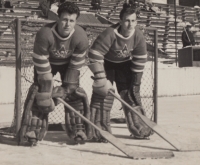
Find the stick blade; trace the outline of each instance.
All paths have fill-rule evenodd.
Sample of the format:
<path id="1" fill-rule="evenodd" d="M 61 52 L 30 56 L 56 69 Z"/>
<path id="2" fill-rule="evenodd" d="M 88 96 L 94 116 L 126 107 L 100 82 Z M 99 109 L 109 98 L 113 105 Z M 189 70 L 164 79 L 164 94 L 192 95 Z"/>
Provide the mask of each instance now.
<path id="1" fill-rule="evenodd" d="M 101 130 L 100 133 L 105 139 L 106 139 L 113 145 L 121 151 L 126 155 L 131 158 L 136 159 L 161 159 L 165 158 L 165 159 L 169 158 L 174 157 L 173 151 L 172 153 L 171 151 L 165 152 L 140 152 L 136 151 L 138 152 L 132 151 L 134 150 L 123 143 L 117 138 L 108 132 L 106 131 Z"/>
<path id="2" fill-rule="evenodd" d="M 179 150 L 183 152 L 194 151 L 200 151 L 200 144 L 182 144 L 181 150 Z"/>
<path id="3" fill-rule="evenodd" d="M 168 159 L 174 157 L 174 156 L 173 152 L 169 151 L 164 151 L 166 152 L 138 152 L 133 154 L 133 159 Z"/>
<path id="4" fill-rule="evenodd" d="M 169 134 L 163 129 L 158 125 L 154 125 L 152 128 L 153 131 L 163 139 L 171 145 L 177 150 L 180 151 L 182 147 L 182 144 L 176 139 L 171 135 Z"/>
<path id="5" fill-rule="evenodd" d="M 134 107 L 132 107 L 122 99 L 114 93 L 112 91 L 108 91 L 116 98 L 128 108 L 129 108 L 129 110 L 135 113 L 142 121 L 156 133 L 162 138 L 174 147 L 175 149 L 180 150 L 181 147 L 179 142 L 174 138 L 170 135 L 169 135 L 154 122 L 149 119 L 145 116 L 139 113 L 138 113 L 136 109 L 138 108 L 138 106 L 133 108 Z"/>

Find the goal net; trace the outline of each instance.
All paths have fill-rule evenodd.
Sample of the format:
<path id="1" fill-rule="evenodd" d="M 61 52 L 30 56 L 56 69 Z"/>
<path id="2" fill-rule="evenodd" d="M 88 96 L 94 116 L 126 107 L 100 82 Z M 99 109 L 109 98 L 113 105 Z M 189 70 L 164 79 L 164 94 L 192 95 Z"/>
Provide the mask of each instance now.
<path id="1" fill-rule="evenodd" d="M 15 41 L 15 48 L 16 59 L 14 64 L 16 68 L 16 82 L 15 99 L 14 106 L 15 104 L 13 120 L 11 125 L 7 131 L 8 132 L 15 135 L 20 127 L 22 114 L 24 108 L 24 104 L 29 88 L 33 82 L 33 65 L 31 55 L 33 52 L 33 47 L 34 39 L 38 30 L 43 26 L 50 22 L 43 20 L 30 20 L 16 19 L 11 25 L 12 30 Z M 157 120 L 157 105 L 156 86 L 157 78 L 156 74 L 157 66 L 157 49 L 153 46 L 157 44 L 156 30 L 151 28 L 147 28 L 140 26 L 144 33 L 148 47 L 148 61 L 145 67 L 144 73 L 142 78 L 141 91 L 142 103 L 145 110 L 148 118 L 155 121 Z M 87 61 L 81 70 L 80 82 L 80 86 L 83 87 L 87 94 L 90 102 L 92 91 L 92 85 L 93 81 L 90 77 L 93 75 L 87 66 Z M 78 23 L 87 33 L 90 45 L 98 35 L 101 32 L 110 25 L 98 24 L 90 24 Z M 62 124 L 65 122 L 64 117 L 64 106 L 61 104 L 59 104 L 54 111 L 49 114 L 49 124 Z M 114 104 L 111 111 L 111 120 L 115 121 L 119 119 L 124 119 L 124 116 L 121 104 L 118 100 L 115 99 Z M 54 76 L 55 86 L 61 85 L 60 75 L 58 74 Z"/>

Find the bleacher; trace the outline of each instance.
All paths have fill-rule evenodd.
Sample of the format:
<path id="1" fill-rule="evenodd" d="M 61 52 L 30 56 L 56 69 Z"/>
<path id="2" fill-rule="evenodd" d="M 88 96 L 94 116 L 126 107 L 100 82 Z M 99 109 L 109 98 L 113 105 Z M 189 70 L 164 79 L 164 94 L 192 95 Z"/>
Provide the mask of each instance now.
<path id="1" fill-rule="evenodd" d="M 159 8 L 160 12 L 155 13 L 151 12 L 141 11 L 140 16 L 138 19 L 138 23 L 139 25 L 143 25 L 147 27 L 154 27 L 158 28 L 158 47 L 161 53 L 163 51 L 162 55 L 165 54 L 165 58 L 171 59 L 175 60 L 171 62 L 175 62 L 176 55 L 177 51 L 177 49 L 182 48 L 182 46 L 181 35 L 183 31 L 183 27 L 179 25 L 179 22 L 189 22 L 193 24 L 194 26 L 193 31 L 194 29 L 194 33 L 195 39 L 197 44 L 200 44 L 199 28 L 200 16 L 200 9 L 191 7 L 181 6 L 176 6 L 176 19 L 177 25 L 175 28 L 175 9 L 174 5 L 154 3 L 154 6 Z M 122 7 L 123 1 L 115 0 L 111 0 L 109 1 L 103 1 L 101 6 L 102 6 L 101 12 L 96 14 L 97 16 L 102 18 L 103 17 L 106 21 L 107 19 L 107 23 L 117 23 L 119 20 L 119 12 L 121 11 Z M 88 7 L 90 4 L 90 0 L 86 0 L 81 2 L 76 3 L 80 6 L 87 3 Z M 89 12 L 97 12 L 90 9 Z M 153 35 L 150 32 L 149 36 Z M 110 9 L 110 11 L 107 10 Z"/>
<path id="2" fill-rule="evenodd" d="M 184 28 L 177 22 L 184 21 L 188 21 L 194 25 L 196 44 L 200 44 L 199 26 L 200 20 L 200 8 L 195 8 L 183 6 L 176 6 L 176 22 L 177 20 L 176 33 L 175 30 L 175 8 L 173 5 L 165 4 L 153 4 L 161 10 L 156 14 L 153 12 L 141 11 L 140 16 L 138 19 L 138 24 L 148 27 L 154 27 L 158 28 L 158 46 L 159 50 L 163 51 L 165 58 L 175 59 L 176 55 L 176 48 L 182 48 L 181 34 Z M 10 0 L 13 7 L 11 8 L 0 8 L 0 43 L 2 43 L 0 47 L 0 56 L 15 55 L 14 38 L 12 31 L 10 27 L 10 24 L 16 17 L 25 18 L 45 19 L 39 6 L 39 0 Z M 89 12 L 96 14 L 96 18 L 100 20 L 100 17 L 103 24 L 102 19 L 107 23 L 115 23 L 119 21 L 119 13 L 122 8 L 123 1 L 117 0 L 107 0 L 102 2 L 100 14 L 91 8 L 90 0 L 81 0 L 79 1 L 73 0 L 79 7 L 81 11 Z M 149 33 L 149 37 L 154 34 Z"/>
<path id="3" fill-rule="evenodd" d="M 182 46 L 181 35 L 183 31 L 183 27 L 178 25 L 180 24 L 177 22 L 189 22 L 193 24 L 194 26 L 193 31 L 194 29 L 194 33 L 195 39 L 197 44 L 200 44 L 200 36 L 197 35 L 199 31 L 200 14 L 200 10 L 199 8 L 195 8 L 183 6 L 176 6 L 176 20 L 177 24 L 175 33 L 175 9 L 174 5 L 164 4 L 160 4 L 154 3 L 155 7 L 158 7 L 161 11 L 156 14 L 152 12 L 141 11 L 140 16 L 138 19 L 138 24 L 141 24 L 146 26 L 147 27 L 154 27 L 158 28 L 158 48 L 166 53 L 166 58 L 168 58 L 175 59 L 176 55 L 176 49 L 182 48 Z M 105 14 L 105 18 L 109 20 L 110 22 L 115 23 L 119 21 L 119 13 L 121 9 L 121 5 L 117 7 L 115 6 L 106 16 Z M 153 34 L 149 34 L 150 36 Z"/>
<path id="4" fill-rule="evenodd" d="M 24 0 L 19 1 L 17 0 L 9 0 L 11 5 L 11 7 L 7 8 L 4 7 L 0 8 L 0 58 L 3 57 L 7 57 L 9 56 L 8 60 L 11 60 L 15 58 L 14 56 L 15 54 L 15 37 L 11 27 L 11 22 L 15 20 L 17 18 L 35 18 L 41 17 L 41 10 L 37 7 L 39 7 L 39 2 L 36 0 L 30 0 L 32 1 Z"/>

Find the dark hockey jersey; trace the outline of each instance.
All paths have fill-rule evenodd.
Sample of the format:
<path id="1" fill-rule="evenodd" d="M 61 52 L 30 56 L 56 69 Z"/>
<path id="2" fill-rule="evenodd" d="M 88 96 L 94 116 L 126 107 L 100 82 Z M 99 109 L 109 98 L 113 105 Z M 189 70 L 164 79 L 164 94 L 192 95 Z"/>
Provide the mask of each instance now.
<path id="1" fill-rule="evenodd" d="M 107 60 L 115 63 L 119 63 L 131 60 L 132 61 L 131 70 L 134 72 L 142 72 L 144 68 L 145 64 L 147 60 L 147 55 L 146 44 L 144 36 L 141 30 L 140 30 L 136 27 L 134 31 L 131 33 L 129 37 L 124 37 L 118 32 L 119 24 L 116 24 L 108 28 L 100 34 L 94 42 L 90 50 L 88 55 L 91 61 L 95 62 L 103 62 L 105 58 Z"/>
<path id="2" fill-rule="evenodd" d="M 37 33 L 34 44 L 34 52 L 32 56 L 33 58 L 33 62 L 38 74 L 42 74 L 49 73 L 51 72 L 51 68 L 50 64 L 59 65 L 65 64 L 69 63 L 69 68 L 76 69 L 80 69 L 83 65 L 85 62 L 85 58 L 86 52 L 88 48 L 88 39 L 86 33 L 80 26 L 76 25 L 74 29 L 67 38 L 62 38 L 56 31 L 55 26 L 56 28 L 56 23 L 50 23 L 40 29 Z"/>

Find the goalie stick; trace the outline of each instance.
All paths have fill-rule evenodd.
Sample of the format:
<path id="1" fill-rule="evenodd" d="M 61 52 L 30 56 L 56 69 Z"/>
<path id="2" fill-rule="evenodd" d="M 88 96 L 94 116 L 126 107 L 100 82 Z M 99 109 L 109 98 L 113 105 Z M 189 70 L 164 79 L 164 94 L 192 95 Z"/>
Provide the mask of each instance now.
<path id="1" fill-rule="evenodd" d="M 137 152 L 133 151 L 127 146 L 114 136 L 108 132 L 103 130 L 96 126 L 96 125 L 86 118 L 72 107 L 63 100 L 60 98 L 56 98 L 61 102 L 65 105 L 65 106 L 76 114 L 93 127 L 100 132 L 101 135 L 106 139 L 114 146 L 121 151 L 126 155 L 131 158 L 136 159 L 143 159 L 150 158 L 154 159 L 165 158 L 169 158 L 174 157 L 174 155 L 172 151 L 162 152 Z"/>
<path id="2" fill-rule="evenodd" d="M 166 132 L 159 126 L 154 122 L 149 119 L 145 116 L 139 113 L 135 110 L 138 107 L 132 107 L 118 96 L 110 90 L 109 91 L 110 93 L 122 103 L 137 115 L 142 119 L 147 126 L 148 126 L 155 132 L 163 139 L 166 141 L 176 149 L 176 150 L 181 151 L 196 151 L 200 150 L 200 148 L 199 144 L 191 144 L 185 145 L 187 144 L 182 144 Z"/>

